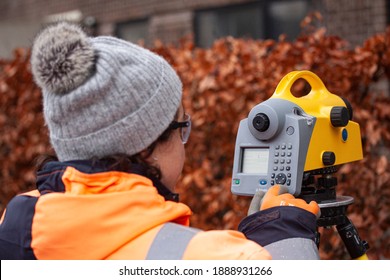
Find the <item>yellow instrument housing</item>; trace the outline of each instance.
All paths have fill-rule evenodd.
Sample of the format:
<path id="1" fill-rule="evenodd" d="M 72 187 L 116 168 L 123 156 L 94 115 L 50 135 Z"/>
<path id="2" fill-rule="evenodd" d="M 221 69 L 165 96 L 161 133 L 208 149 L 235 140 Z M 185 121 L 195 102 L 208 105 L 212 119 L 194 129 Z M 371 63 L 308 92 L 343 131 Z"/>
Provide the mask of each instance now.
<path id="1" fill-rule="evenodd" d="M 349 120 L 347 125 L 342 127 L 334 127 L 331 122 L 330 115 L 331 109 L 336 106 L 341 106 L 346 107 L 344 100 L 338 96 L 329 92 L 320 78 L 315 74 L 309 71 L 293 71 L 286 75 L 279 83 L 274 93 L 271 98 L 285 99 L 296 104 L 303 109 L 305 113 L 316 118 L 314 129 L 310 141 L 305 162 L 304 171 L 308 171 L 326 167 L 323 162 L 323 153 L 329 151 L 335 153 L 335 161 L 333 165 L 338 165 L 354 161 L 361 160 L 363 156 L 360 129 L 359 123 Z M 311 85 L 311 90 L 307 95 L 300 97 L 295 97 L 291 92 L 292 85 L 300 78 L 305 80 Z M 345 140 L 345 132 L 348 136 Z"/>

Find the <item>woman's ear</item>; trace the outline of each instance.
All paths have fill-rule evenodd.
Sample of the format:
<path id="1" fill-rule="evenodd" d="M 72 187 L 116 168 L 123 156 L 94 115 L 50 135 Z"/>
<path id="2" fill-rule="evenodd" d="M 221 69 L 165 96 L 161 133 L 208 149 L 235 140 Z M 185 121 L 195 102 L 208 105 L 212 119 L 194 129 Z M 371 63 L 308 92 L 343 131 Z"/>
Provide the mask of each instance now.
<path id="1" fill-rule="evenodd" d="M 149 147 L 139 153 L 141 157 L 142 158 L 146 160 L 149 164 L 153 164 L 154 160 L 151 158 L 155 157 L 153 155 L 155 152 L 156 148 L 158 145 L 158 143 L 155 144 L 153 148 Z"/>

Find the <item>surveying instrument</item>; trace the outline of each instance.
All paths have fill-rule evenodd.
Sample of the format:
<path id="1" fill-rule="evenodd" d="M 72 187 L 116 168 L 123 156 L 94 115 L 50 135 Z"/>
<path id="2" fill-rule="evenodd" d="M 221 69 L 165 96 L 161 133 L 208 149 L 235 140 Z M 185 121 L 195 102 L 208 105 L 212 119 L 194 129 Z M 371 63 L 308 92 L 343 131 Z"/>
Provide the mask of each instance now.
<path id="1" fill-rule="evenodd" d="M 354 202 L 352 197 L 336 195 L 337 179 L 334 175 L 341 164 L 359 160 L 363 158 L 360 130 L 359 125 L 352 120 L 352 107 L 348 101 L 329 92 L 319 77 L 310 71 L 293 71 L 286 75 L 279 83 L 273 95 L 267 100 L 252 108 L 247 118 L 240 121 L 236 140 L 231 191 L 235 194 L 240 195 L 253 196 L 258 189 L 266 190 L 274 185 L 285 185 L 291 194 L 308 202 L 316 200 L 321 210 L 321 215 L 317 222 L 317 243 L 319 247 L 320 238 L 318 227 L 328 228 L 335 226 L 346 248 L 352 259 L 368 259 L 366 253 L 368 246 L 367 242 L 361 240 L 355 227 L 346 215 L 347 207 Z M 311 86 L 311 90 L 306 96 L 296 97 L 291 93 L 291 88 L 298 79 L 304 79 Z"/>

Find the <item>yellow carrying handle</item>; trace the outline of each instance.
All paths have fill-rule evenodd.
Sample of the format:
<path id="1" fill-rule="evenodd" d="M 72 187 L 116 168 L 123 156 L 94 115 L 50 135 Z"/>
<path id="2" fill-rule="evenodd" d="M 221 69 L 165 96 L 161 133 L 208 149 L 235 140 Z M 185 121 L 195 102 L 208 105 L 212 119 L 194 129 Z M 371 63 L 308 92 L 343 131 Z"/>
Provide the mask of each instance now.
<path id="1" fill-rule="evenodd" d="M 310 99 L 314 99 L 321 98 L 322 94 L 330 95 L 321 79 L 317 75 L 310 71 L 306 70 L 300 71 L 293 71 L 288 74 L 284 76 L 277 86 L 273 96 L 274 97 L 293 100 L 297 99 L 301 99 L 302 97 L 298 98 L 293 95 L 290 90 L 293 85 L 297 80 L 301 78 L 307 81 L 311 85 L 311 90 L 309 94 L 303 97 Z"/>
<path id="2" fill-rule="evenodd" d="M 336 105 L 341 106 L 345 106 L 344 101 L 340 97 L 329 92 L 322 81 L 317 75 L 310 71 L 306 70 L 296 71 L 291 72 L 282 78 L 275 90 L 275 91 L 271 98 L 278 98 L 287 100 L 297 104 L 306 111 L 306 113 L 317 115 L 322 111 L 327 110 L 334 106 Z M 300 97 L 295 97 L 291 92 L 291 88 L 296 81 L 301 78 L 309 83 L 311 87 L 311 91 L 307 95 Z M 324 109 L 324 108 L 329 106 L 328 109 Z"/>

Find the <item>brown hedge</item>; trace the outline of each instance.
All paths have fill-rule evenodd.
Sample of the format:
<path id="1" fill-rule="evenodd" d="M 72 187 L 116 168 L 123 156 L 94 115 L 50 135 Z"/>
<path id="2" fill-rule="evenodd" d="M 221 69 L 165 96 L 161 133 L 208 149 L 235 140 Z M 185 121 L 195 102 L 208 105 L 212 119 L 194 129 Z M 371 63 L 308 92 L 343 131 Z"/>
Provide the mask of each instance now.
<path id="1" fill-rule="evenodd" d="M 323 80 L 329 91 L 347 98 L 354 108 L 354 119 L 361 125 L 364 153 L 364 160 L 344 165 L 337 174 L 339 180 L 338 193 L 355 197 L 355 203 L 349 207 L 348 215 L 358 229 L 360 236 L 370 243 L 369 257 L 373 259 L 390 258 L 390 173 L 389 169 L 390 149 L 390 132 L 389 128 L 390 104 L 388 89 L 380 86 L 382 81 L 388 81 L 390 74 L 390 31 L 371 37 L 360 46 L 350 49 L 345 41 L 337 37 L 327 35 L 324 28 L 314 29 L 307 27 L 295 42 L 286 42 L 282 36 L 278 41 L 225 38 L 216 41 L 210 49 L 196 48 L 191 40 L 183 40 L 179 46 L 156 44 L 153 50 L 162 55 L 174 66 L 183 81 L 184 103 L 186 109 L 192 116 L 194 128 L 187 148 L 187 158 L 181 182 L 178 187 L 183 201 L 193 209 L 192 225 L 204 229 L 235 229 L 241 219 L 245 217 L 250 198 L 232 195 L 230 189 L 234 144 L 239 121 L 246 117 L 251 108 L 271 96 L 281 78 L 290 71 L 306 69 L 314 72 Z M 0 60 L 0 211 L 2 211 L 11 197 L 21 192 L 35 187 L 34 161 L 37 156 L 51 151 L 41 112 L 41 93 L 33 83 L 28 62 L 29 58 L 28 51 L 16 50 L 13 60 Z M 323 259 L 340 259 L 349 258 L 339 236 L 335 230 L 321 228 L 320 254 Z M 295 94 L 304 94 L 305 86 L 303 82 L 297 82 L 294 89 Z"/>

